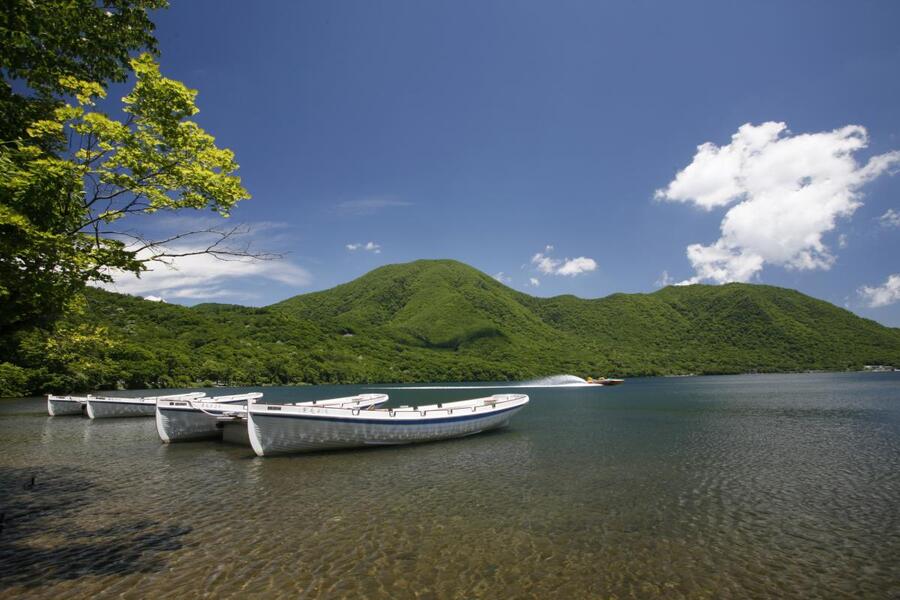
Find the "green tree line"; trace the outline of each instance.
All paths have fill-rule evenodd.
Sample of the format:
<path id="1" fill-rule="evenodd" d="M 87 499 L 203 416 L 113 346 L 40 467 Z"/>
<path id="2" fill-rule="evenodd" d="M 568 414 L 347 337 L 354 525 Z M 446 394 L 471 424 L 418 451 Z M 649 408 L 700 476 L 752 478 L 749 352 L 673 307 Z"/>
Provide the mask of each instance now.
<path id="1" fill-rule="evenodd" d="M 184 307 L 93 289 L 85 291 L 83 310 L 70 312 L 57 326 L 68 333 L 54 340 L 50 353 L 42 336 L 25 337 L 20 363 L 0 366 L 0 382 L 4 395 L 121 388 L 388 382 L 522 380 L 560 373 L 625 376 L 861 369 L 864 364 L 900 364 L 900 332 L 792 290 L 749 284 L 673 287 L 650 294 L 619 294 L 591 301 L 573 297 L 535 298 L 513 290 L 471 267 L 454 261 L 420 261 L 381 267 L 356 280 L 325 291 L 297 296 L 272 306 L 258 308 L 213 304 Z M 98 336 L 78 337 L 82 330 L 100 332 Z"/>

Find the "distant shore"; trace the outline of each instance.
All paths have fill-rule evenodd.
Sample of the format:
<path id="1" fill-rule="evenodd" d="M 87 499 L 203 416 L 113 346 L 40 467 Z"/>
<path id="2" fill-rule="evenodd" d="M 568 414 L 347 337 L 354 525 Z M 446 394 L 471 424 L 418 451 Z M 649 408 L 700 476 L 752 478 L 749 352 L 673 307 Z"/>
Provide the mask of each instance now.
<path id="1" fill-rule="evenodd" d="M 258 384 L 250 383 L 195 382 L 173 387 L 123 387 L 117 388 L 73 391 L 61 390 L 49 393 L 69 394 L 88 393 L 102 393 L 149 390 L 159 390 L 251 388 L 277 388 L 323 386 L 383 386 L 387 385 L 400 386 L 428 384 L 442 384 L 450 386 L 454 385 L 491 384 L 502 388 L 504 383 L 528 388 L 527 383 L 544 378 L 530 378 L 526 379 L 487 381 L 481 382 L 465 381 L 417 380 L 366 382 L 287 383 L 283 384 L 265 383 Z M 654 378 L 667 379 L 734 376 L 765 375 L 841 374 L 864 373 L 871 374 L 900 372 L 900 368 L 880 365 L 876 368 L 871 368 L 848 370 L 763 371 L 756 371 L 733 373 L 699 373 L 652 375 L 640 375 L 629 377 L 622 377 L 626 382 L 630 379 L 649 379 Z M 41 397 L 41 395 L 34 396 L 2 396 L 0 399 L 29 398 Z M 552 375 L 545 378 L 558 377 L 565 375 Z M 537 383 L 534 387 L 543 387 Z"/>

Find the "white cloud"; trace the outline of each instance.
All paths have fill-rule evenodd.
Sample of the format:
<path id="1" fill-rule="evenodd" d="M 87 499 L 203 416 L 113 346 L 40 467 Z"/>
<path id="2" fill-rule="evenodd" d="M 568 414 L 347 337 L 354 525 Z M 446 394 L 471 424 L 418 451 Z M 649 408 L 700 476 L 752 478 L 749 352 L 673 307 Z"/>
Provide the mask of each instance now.
<path id="1" fill-rule="evenodd" d="M 682 283 L 695 283 L 705 280 L 709 280 L 721 283 L 732 281 L 750 281 L 762 268 L 765 261 L 762 257 L 754 253 L 731 247 L 721 239 L 712 245 L 692 244 L 687 247 L 687 256 L 695 270 L 696 275 Z"/>
<path id="2" fill-rule="evenodd" d="M 400 207 L 411 206 L 412 203 L 389 197 L 372 197 L 355 200 L 346 201 L 338 203 L 336 207 L 339 214 L 345 216 L 364 216 L 373 214 L 383 209 L 391 207 Z"/>
<path id="3" fill-rule="evenodd" d="M 895 151 L 873 157 L 864 165 L 859 165 L 852 154 L 867 147 L 867 132 L 863 127 L 852 125 L 828 132 L 792 135 L 784 123 L 768 122 L 758 126 L 746 123 L 732 136 L 731 143 L 721 148 L 709 142 L 699 146 L 691 164 L 684 168 L 667 187 L 656 191 L 655 196 L 659 200 L 692 203 L 706 210 L 731 205 L 720 225 L 720 238 L 710 245 L 694 244 L 687 247 L 687 256 L 695 270 L 695 276 L 683 283 L 694 283 L 705 280 L 717 282 L 747 281 L 758 275 L 766 263 L 783 266 L 789 269 L 829 269 L 836 258 L 822 240 L 823 235 L 835 228 L 837 219 L 850 216 L 861 204 L 860 187 L 900 164 L 900 152 Z"/>
<path id="4" fill-rule="evenodd" d="M 532 257 L 531 261 L 537 268 L 541 272 L 545 274 L 554 274 L 561 263 L 560 260 L 551 258 L 540 252 Z"/>
<path id="5" fill-rule="evenodd" d="M 665 287 L 673 284 L 674 280 L 671 278 L 666 270 L 663 270 L 659 278 L 654 284 L 658 287 Z"/>
<path id="6" fill-rule="evenodd" d="M 557 270 L 557 274 L 565 276 L 575 276 L 584 273 L 596 270 L 597 264 L 595 260 L 585 257 L 579 257 L 572 259 L 566 259 L 561 267 Z"/>
<path id="7" fill-rule="evenodd" d="M 596 270 L 598 265 L 594 259 L 583 257 L 559 259 L 554 258 L 548 255 L 555 248 L 551 245 L 547 245 L 543 252 L 538 252 L 532 257 L 531 262 L 537 269 L 541 273 L 551 275 L 576 276 L 580 274 Z"/>
<path id="8" fill-rule="evenodd" d="M 900 301 L 900 274 L 894 274 L 889 276 L 883 285 L 875 287 L 865 286 L 861 287 L 858 291 L 860 295 L 867 301 L 870 307 L 879 307 L 889 305 L 894 303 Z"/>
<path id="9" fill-rule="evenodd" d="M 842 249 L 847 247 L 848 243 L 848 239 L 846 234 L 840 234 L 838 238 L 838 247 Z"/>
<path id="10" fill-rule="evenodd" d="M 151 295 L 147 295 L 149 296 L 144 296 L 144 299 L 149 301 L 166 303 L 165 302 L 167 301 L 163 298 L 158 296 Z"/>
<path id="11" fill-rule="evenodd" d="M 270 281 L 297 287 L 308 285 L 312 278 L 307 270 L 285 260 L 259 260 L 245 259 L 221 260 L 207 253 L 171 259 L 172 264 L 150 263 L 148 271 L 143 272 L 139 278 L 128 272 L 113 271 L 114 284 L 95 284 L 109 290 L 153 299 L 174 298 L 206 299 L 219 298 L 252 298 L 255 294 L 240 280 L 249 279 Z M 171 246 L 166 249 L 173 254 L 189 252 L 194 248 Z M 149 258 L 149 252 L 138 253 L 139 258 Z"/>
<path id="12" fill-rule="evenodd" d="M 512 283 L 512 278 L 506 275 L 501 271 L 494 275 L 493 274 L 493 278 L 500 282 L 508 285 Z"/>
<path id="13" fill-rule="evenodd" d="M 381 246 L 378 244 L 371 241 L 364 244 L 362 243 L 356 243 L 346 244 L 346 249 L 350 251 L 362 250 L 371 252 L 377 254 L 381 254 Z"/>
<path id="14" fill-rule="evenodd" d="M 898 212 L 893 209 L 889 209 L 879 218 L 880 224 L 884 227 L 900 227 L 900 212 Z"/>
<path id="15" fill-rule="evenodd" d="M 239 289 L 211 287 L 212 288 L 183 288 L 174 290 L 170 293 L 170 297 L 182 299 L 197 300 L 203 299 L 207 300 L 218 299 L 232 299 L 236 298 L 245 299 L 258 297 L 255 293 Z"/>
<path id="16" fill-rule="evenodd" d="M 532 277 L 530 279 L 529 277 L 529 282 L 530 286 L 535 287 L 540 287 L 540 281 L 538 278 Z"/>

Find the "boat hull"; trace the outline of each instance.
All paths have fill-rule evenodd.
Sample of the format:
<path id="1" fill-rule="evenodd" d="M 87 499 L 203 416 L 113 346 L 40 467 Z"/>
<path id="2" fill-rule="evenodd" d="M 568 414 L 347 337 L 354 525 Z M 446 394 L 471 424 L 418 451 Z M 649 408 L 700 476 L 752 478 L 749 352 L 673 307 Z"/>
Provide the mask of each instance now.
<path id="1" fill-rule="evenodd" d="M 155 404 L 106 400 L 92 398 L 87 401 L 87 414 L 92 419 L 109 418 L 153 416 L 155 413 Z"/>
<path id="2" fill-rule="evenodd" d="M 478 415 L 427 420 L 377 419 L 348 419 L 286 414 L 263 414 L 251 411 L 248 421 L 248 431 L 250 443 L 257 455 L 261 456 L 377 445 L 394 445 L 427 442 L 467 436 L 507 425 L 511 417 L 521 410 L 524 404 L 504 410 Z"/>
<path id="3" fill-rule="evenodd" d="M 163 443 L 169 443 L 185 441 L 213 440 L 222 438 L 222 421 L 218 420 L 218 415 L 225 415 L 225 410 L 218 413 L 213 411 L 209 414 L 196 410 L 188 410 L 166 409 L 160 406 L 156 410 L 156 424 L 158 433 Z"/>
<path id="4" fill-rule="evenodd" d="M 247 429 L 246 416 L 247 412 L 245 396 L 240 395 L 224 398 L 213 398 L 208 401 L 196 401 L 160 400 L 156 405 L 156 423 L 158 433 L 162 441 L 166 443 L 221 439 L 226 442 L 243 445 L 250 445 Z M 311 406 L 348 405 L 357 408 L 364 408 L 381 404 L 387 401 L 388 395 L 373 394 L 347 398 L 339 398 L 299 403 L 299 405 Z"/>
<path id="5" fill-rule="evenodd" d="M 87 414 L 91 419 L 108 418 L 154 416 L 156 412 L 156 405 L 159 400 L 178 400 L 183 401 L 196 400 L 205 396 L 205 392 L 193 392 L 182 394 L 174 394 L 163 396 L 133 398 L 117 397 L 87 397 Z"/>
<path id="6" fill-rule="evenodd" d="M 245 420 L 239 420 L 241 421 L 225 422 L 222 432 L 222 440 L 224 443 L 245 446 L 250 446 L 247 421 Z"/>
<path id="7" fill-rule="evenodd" d="M 48 398 L 47 404 L 48 414 L 51 416 L 74 415 L 81 415 L 84 413 L 85 403 L 69 399 L 54 399 Z"/>

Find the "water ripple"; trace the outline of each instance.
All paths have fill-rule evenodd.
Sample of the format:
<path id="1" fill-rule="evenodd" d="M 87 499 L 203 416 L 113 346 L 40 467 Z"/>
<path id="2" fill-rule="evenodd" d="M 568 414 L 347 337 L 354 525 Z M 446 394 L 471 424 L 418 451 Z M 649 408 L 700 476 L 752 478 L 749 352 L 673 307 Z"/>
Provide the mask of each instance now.
<path id="1" fill-rule="evenodd" d="M 443 443 L 258 459 L 247 449 L 214 442 L 161 446 L 151 418 L 99 421 L 41 416 L 37 401 L 18 401 L 0 409 L 0 513 L 0 597 L 156 597 L 453 598 L 490 597 L 531 598 L 721 598 L 776 597 L 881 598 L 900 596 L 897 560 L 900 555 L 900 379 L 842 375 L 635 381 L 611 390 L 534 391 L 532 404 L 505 430 Z M 335 396 L 333 388 L 265 391 L 286 398 Z"/>

